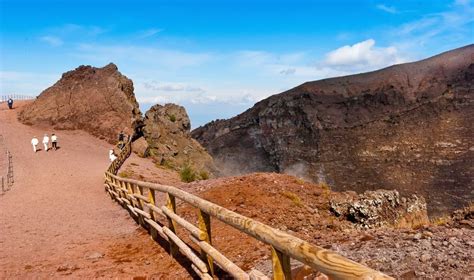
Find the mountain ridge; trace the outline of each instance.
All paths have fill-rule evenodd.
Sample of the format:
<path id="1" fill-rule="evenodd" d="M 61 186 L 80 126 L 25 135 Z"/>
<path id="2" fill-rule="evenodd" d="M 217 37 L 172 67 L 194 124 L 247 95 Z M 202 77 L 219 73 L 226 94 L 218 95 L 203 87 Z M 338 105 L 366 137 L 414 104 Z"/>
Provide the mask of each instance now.
<path id="1" fill-rule="evenodd" d="M 206 147 L 226 175 L 231 175 L 259 171 L 275 171 L 297 175 L 317 181 L 326 181 L 338 190 L 353 189 L 359 191 L 374 189 L 378 187 L 395 188 L 407 193 L 421 193 L 427 196 L 433 212 L 438 212 L 439 205 L 433 208 L 433 202 L 442 203 L 443 199 L 428 198 L 433 195 L 428 186 L 441 185 L 449 180 L 453 186 L 451 195 L 464 197 L 450 202 L 441 212 L 452 209 L 454 202 L 472 200 L 472 185 L 473 173 L 466 162 L 472 159 L 471 142 L 473 136 L 474 110 L 472 104 L 472 82 L 474 78 L 474 44 L 443 53 L 420 61 L 391 66 L 377 71 L 304 83 L 292 89 L 269 97 L 257 103 L 253 107 L 231 119 L 215 121 L 196 129 L 191 134 Z M 434 173 L 444 165 L 462 165 L 461 170 L 450 172 L 448 167 L 443 169 L 444 175 L 439 176 Z M 429 167 L 409 167 L 415 162 Z M 423 187 L 409 187 L 420 183 Z M 402 186 L 398 186 L 396 177 Z"/>

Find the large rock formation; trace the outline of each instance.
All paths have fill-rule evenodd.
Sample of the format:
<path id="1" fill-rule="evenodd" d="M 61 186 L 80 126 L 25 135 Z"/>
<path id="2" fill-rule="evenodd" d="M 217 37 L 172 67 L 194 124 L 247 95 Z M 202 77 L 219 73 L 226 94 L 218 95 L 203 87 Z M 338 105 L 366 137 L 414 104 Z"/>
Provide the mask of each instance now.
<path id="1" fill-rule="evenodd" d="M 474 124 L 474 105 L 473 92 L 474 70 L 474 44 L 421 61 L 394 66 L 374 72 L 305 83 L 284 93 L 272 96 L 258 103 L 254 107 L 231 119 L 212 122 L 193 131 L 192 135 L 210 152 L 219 167 L 228 174 L 237 174 L 255 171 L 278 171 L 326 182 L 336 190 L 354 190 L 397 189 L 403 194 L 420 194 L 426 197 L 430 214 L 446 213 L 473 200 Z"/>
<path id="2" fill-rule="evenodd" d="M 210 173 L 214 173 L 215 169 L 212 158 L 199 143 L 190 136 L 190 120 L 183 106 L 172 104 L 160 105 L 158 104 L 151 107 L 146 113 L 143 122 L 143 134 L 148 144 L 148 154 L 151 156 L 162 166 L 178 170 L 186 166 L 191 166 L 197 171 Z"/>
<path id="3" fill-rule="evenodd" d="M 399 193 L 395 190 L 390 191 L 386 190 L 378 190 L 376 191 L 368 191 L 358 195 L 353 192 L 345 192 L 335 195 L 331 202 L 331 206 L 330 210 L 337 216 L 341 216 L 352 222 L 357 226 L 363 228 L 370 228 L 387 226 L 412 228 L 429 223 L 425 198 L 414 195 L 410 197 L 400 197 Z"/>
<path id="4" fill-rule="evenodd" d="M 124 129 L 126 133 L 131 134 L 133 130 L 133 123 L 142 118 L 134 93 L 133 82 L 118 71 L 117 66 L 112 63 L 102 68 L 97 68 L 89 66 L 81 66 L 72 71 L 64 73 L 58 82 L 41 93 L 35 101 L 27 106 L 19 115 L 19 120 L 26 124 L 43 125 L 50 125 L 57 129 L 82 129 L 95 136 L 103 138 L 112 143 L 117 142 L 117 134 Z"/>

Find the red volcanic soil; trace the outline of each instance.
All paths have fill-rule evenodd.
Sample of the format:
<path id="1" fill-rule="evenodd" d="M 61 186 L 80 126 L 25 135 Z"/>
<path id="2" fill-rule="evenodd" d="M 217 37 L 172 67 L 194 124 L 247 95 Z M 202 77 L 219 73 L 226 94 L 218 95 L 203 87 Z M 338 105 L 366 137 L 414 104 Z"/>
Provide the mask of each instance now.
<path id="1" fill-rule="evenodd" d="M 105 278 L 130 279 L 136 277 L 190 278 L 188 273 L 148 236 L 146 232 L 133 221 L 125 211 L 109 198 L 104 191 L 103 182 L 103 173 L 109 164 L 108 157 L 109 144 L 82 131 L 57 131 L 60 149 L 56 151 L 40 151 L 34 154 L 30 142 L 32 137 L 37 136 L 40 140 L 45 132 L 49 134 L 53 131 L 48 127 L 38 128 L 20 124 L 17 120 L 17 113 L 25 102 L 14 102 L 17 108 L 8 111 L 6 104 L 0 104 L 0 133 L 4 138 L 5 145 L 13 155 L 15 182 L 11 190 L 0 196 L 0 279 L 62 278 L 67 277 L 76 279 Z"/>

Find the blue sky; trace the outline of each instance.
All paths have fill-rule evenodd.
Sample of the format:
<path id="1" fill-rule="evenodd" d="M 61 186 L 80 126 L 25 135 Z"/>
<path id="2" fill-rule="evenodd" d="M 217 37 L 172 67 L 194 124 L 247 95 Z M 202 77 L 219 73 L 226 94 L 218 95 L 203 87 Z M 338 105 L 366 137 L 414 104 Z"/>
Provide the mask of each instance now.
<path id="1" fill-rule="evenodd" d="M 474 5 L 470 0 L 432 1 L 262 1 L 119 1 L 40 1 L 0 0 L 0 95 L 12 93 L 37 95 L 58 80 L 62 73 L 83 65 L 103 66 L 111 62 L 117 64 L 120 71 L 134 81 L 135 93 L 143 111 L 153 104 L 173 102 L 185 106 L 194 128 L 214 119 L 231 117 L 251 107 L 255 102 L 308 81 L 374 70 L 394 64 L 422 59 L 448 50 L 474 43 Z"/>

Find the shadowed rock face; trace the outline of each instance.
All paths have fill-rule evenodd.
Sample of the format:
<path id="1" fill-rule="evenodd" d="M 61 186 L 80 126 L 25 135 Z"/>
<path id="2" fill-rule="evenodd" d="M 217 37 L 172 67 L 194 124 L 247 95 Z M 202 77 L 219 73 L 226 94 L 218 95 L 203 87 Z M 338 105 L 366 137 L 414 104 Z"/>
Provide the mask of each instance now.
<path id="1" fill-rule="evenodd" d="M 419 194 L 427 198 L 429 214 L 445 213 L 466 204 L 473 199 L 474 119 L 473 83 L 474 79 L 474 44 L 421 61 L 394 66 L 373 72 L 306 83 L 288 91 L 268 98 L 258 103 L 254 107 L 231 119 L 212 122 L 193 131 L 192 135 L 205 147 L 214 158 L 217 166 L 228 174 L 238 174 L 256 171 L 275 171 L 288 173 L 316 181 L 326 181 L 334 190 L 355 190 L 359 192 L 378 189 L 397 189 L 403 194 Z"/>
<path id="2" fill-rule="evenodd" d="M 21 122 L 32 125 L 52 125 L 56 129 L 82 129 L 96 136 L 107 140 L 112 143 L 117 142 L 117 135 L 123 128 L 127 134 L 132 134 L 134 122 L 141 120 L 141 113 L 134 95 L 133 82 L 118 71 L 117 66 L 112 63 L 102 68 L 97 68 L 89 66 L 81 66 L 72 71 L 64 73 L 59 81 L 41 93 L 34 102 L 25 107 L 18 117 Z"/>

